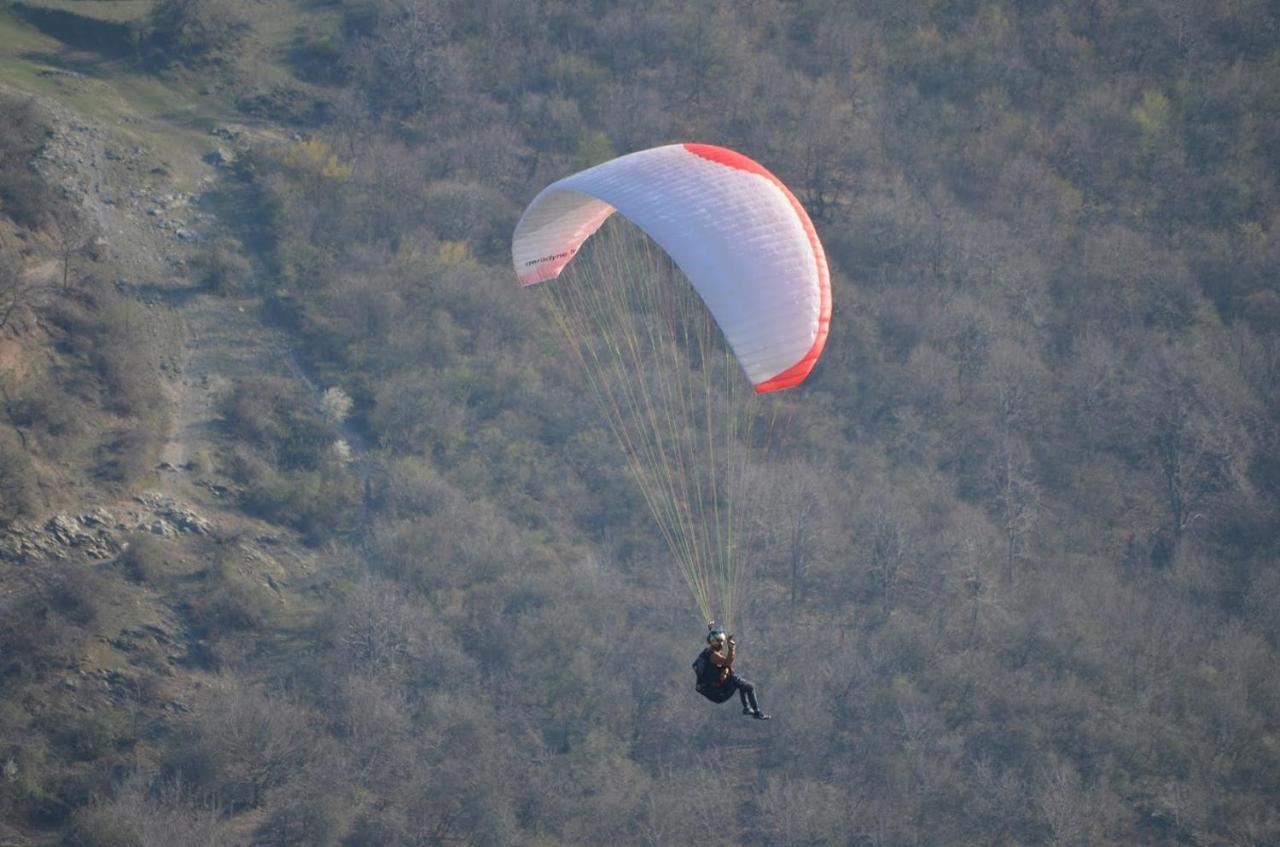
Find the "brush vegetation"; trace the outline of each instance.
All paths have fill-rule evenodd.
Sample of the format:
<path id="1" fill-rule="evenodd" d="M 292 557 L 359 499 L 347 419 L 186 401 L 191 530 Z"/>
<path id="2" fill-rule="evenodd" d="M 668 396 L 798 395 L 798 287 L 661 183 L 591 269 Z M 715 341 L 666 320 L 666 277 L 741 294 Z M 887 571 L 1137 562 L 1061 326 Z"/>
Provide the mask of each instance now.
<path id="1" fill-rule="evenodd" d="M 230 384 L 222 402 L 220 456 L 246 514 L 295 530 L 327 564 L 301 617 L 288 610 L 225 538 L 187 594 L 188 654 L 139 678 L 198 668 L 218 675 L 177 713 L 129 725 L 123 703 L 47 718 L 0 694 L 0 816 L 53 843 L 391 845 L 440 844 L 1269 844 L 1280 838 L 1280 304 L 1274 283 L 1280 263 L 1280 20 L 1272 3 L 529 3 L 390 0 L 300 5 L 270 22 L 263 5 L 227 3 L 156 3 L 148 23 L 170 79 L 219 55 L 214 99 L 281 130 L 244 148 L 222 187 L 229 241 L 210 250 L 199 269 L 211 289 L 259 293 L 315 378 L 351 398 L 348 426 L 365 438 L 365 477 L 334 446 L 332 422 L 297 383 L 269 377 Z M 743 669 L 778 720 L 763 726 L 696 698 L 690 668 L 702 631 L 606 429 L 549 327 L 512 279 L 507 240 L 523 205 L 547 182 L 606 157 L 679 138 L 720 143 L 749 153 L 791 186 L 811 214 L 832 260 L 835 315 L 825 358 L 793 401 L 740 638 Z M 93 430 L 80 417 L 106 413 L 145 422 L 156 404 L 100 325 L 129 323 L 112 300 L 82 292 L 47 313 L 67 338 L 66 371 L 11 396 L 18 432 L 53 453 Z M 0 609 L 4 691 L 74 655 L 110 612 L 70 573 L 55 572 Z M 186 591 L 160 555 L 131 551 L 116 589 Z M 237 45 L 257 63 L 262 39 L 274 39 L 279 85 L 250 94 L 237 87 Z M 91 374 L 67 407 L 38 399 L 71 372 Z M 0 433 L 0 486 L 30 456 Z M 168 22 L 211 14 L 190 31 Z"/>

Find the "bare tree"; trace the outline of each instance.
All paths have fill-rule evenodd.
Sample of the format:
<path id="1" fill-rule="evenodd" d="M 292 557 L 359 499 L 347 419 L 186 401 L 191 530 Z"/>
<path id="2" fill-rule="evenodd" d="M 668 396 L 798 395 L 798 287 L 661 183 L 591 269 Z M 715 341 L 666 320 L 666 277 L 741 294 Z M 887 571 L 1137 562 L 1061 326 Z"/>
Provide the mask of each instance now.
<path id="1" fill-rule="evenodd" d="M 853 170 L 851 159 L 863 146 L 852 142 L 853 138 L 864 141 L 859 131 L 863 127 L 855 121 L 852 103 L 828 81 L 812 85 L 804 108 L 803 123 L 815 129 L 803 137 L 800 161 L 800 185 L 806 207 L 816 220 L 825 221 L 834 216 L 848 204 L 853 182 Z"/>
<path id="2" fill-rule="evenodd" d="M 250 30 L 249 19 L 232 0 L 160 0 L 152 9 L 149 18 L 152 46 L 167 57 L 177 59 L 196 59 L 234 47 Z"/>
<path id="3" fill-rule="evenodd" d="M 170 766 L 178 773 L 200 774 L 210 783 L 205 787 L 217 791 L 224 801 L 245 803 L 252 807 L 260 806 L 267 791 L 283 783 L 306 766 L 318 748 L 318 738 L 311 728 L 312 716 L 304 707 L 282 696 L 250 688 L 237 682 L 227 681 L 197 704 L 193 721 L 186 729 L 170 760 Z"/>
<path id="4" fill-rule="evenodd" d="M 762 502 L 752 504 L 752 511 L 757 513 L 760 527 L 757 531 L 763 540 L 767 557 L 785 573 L 782 580 L 788 587 L 789 602 L 793 613 L 802 598 L 805 576 L 811 564 L 820 557 L 822 548 L 822 501 L 817 490 L 819 476 L 810 466 L 801 465 L 791 468 L 773 468 L 768 471 L 769 479 L 753 480 L 750 487 L 769 494 Z"/>
<path id="5" fill-rule="evenodd" d="M 1157 548 L 1156 557 L 1163 562 L 1173 562 L 1184 537 L 1197 521 L 1205 518 L 1216 494 L 1250 485 L 1244 470 L 1251 454 L 1251 441 L 1244 420 L 1252 404 L 1240 384 L 1239 375 L 1227 371 L 1195 349 L 1164 343 L 1151 346 L 1141 363 L 1134 392 L 1132 428 L 1159 479 L 1167 512 L 1168 544 Z"/>
<path id="6" fill-rule="evenodd" d="M 838 786 L 829 782 L 800 779 L 770 778 L 760 800 L 761 810 L 767 842 L 782 847 L 799 847 L 803 845 L 839 843 L 845 839 L 859 809 L 860 797 L 850 796 Z"/>
<path id="7" fill-rule="evenodd" d="M 27 302 L 29 294 L 29 288 L 24 279 L 22 264 L 15 250 L 0 243 L 0 331 L 6 327 L 16 310 Z"/>
<path id="8" fill-rule="evenodd" d="M 73 263 L 83 257 L 97 235 L 96 227 L 79 213 L 64 209 L 53 218 L 48 228 L 49 233 L 54 242 L 57 257 L 61 265 L 61 291 L 65 294 L 70 293 L 72 286 L 72 271 Z"/>
<path id="9" fill-rule="evenodd" d="M 859 511 L 856 534 L 858 555 L 864 563 L 874 594 L 878 598 L 883 614 L 889 614 L 899 602 L 904 580 L 910 581 L 914 575 L 913 563 L 918 555 L 919 538 L 918 517 L 911 501 L 886 491 L 874 491 Z"/>
<path id="10" fill-rule="evenodd" d="M 33 514 L 39 506 L 36 485 L 37 476 L 25 446 L 7 431 L 0 430 L 0 526 L 11 520 Z"/>
<path id="11" fill-rule="evenodd" d="M 1052 844 L 1056 847 L 1080 847 L 1092 843 L 1093 827 L 1091 823 L 1094 813 L 1090 798 L 1082 786 L 1079 774 L 1070 765 L 1059 763 L 1053 767 L 1045 777 L 1038 793 L 1038 804 L 1040 811 L 1052 834 Z"/>
<path id="12" fill-rule="evenodd" d="M 1029 551 L 1029 538 L 1037 520 L 1040 502 L 1039 490 L 1035 480 L 1029 447 L 1022 438 L 1002 432 L 990 470 L 994 478 L 996 515 L 1005 539 L 1004 583 L 1006 587 L 1012 587 L 1015 578 L 1017 561 L 1026 557 Z"/>
<path id="13" fill-rule="evenodd" d="M 86 847 L 114 847 L 125 844 L 141 847 L 167 847 L 179 844 L 195 847 L 228 847 L 237 842 L 228 819 L 216 805 L 190 792 L 189 787 L 178 781 L 159 784 L 149 782 L 140 775 L 133 775 L 110 797 L 95 799 L 76 813 L 71 827 L 72 843 Z"/>
<path id="14" fill-rule="evenodd" d="M 352 592 L 338 612 L 333 624 L 339 654 L 352 672 L 375 672 L 398 678 L 417 650 L 418 628 L 415 624 L 417 612 L 393 585 L 373 577 L 366 577 Z"/>

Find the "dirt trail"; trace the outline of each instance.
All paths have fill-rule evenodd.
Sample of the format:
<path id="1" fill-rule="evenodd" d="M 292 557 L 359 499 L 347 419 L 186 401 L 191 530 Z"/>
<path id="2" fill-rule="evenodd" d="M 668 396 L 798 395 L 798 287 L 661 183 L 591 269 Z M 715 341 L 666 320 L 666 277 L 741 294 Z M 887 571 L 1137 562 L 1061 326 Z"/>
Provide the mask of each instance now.
<path id="1" fill-rule="evenodd" d="M 162 361 L 174 352 L 156 349 L 171 407 L 171 429 L 161 451 L 158 478 L 147 483 L 149 488 L 186 499 L 215 490 L 208 480 L 216 433 L 219 399 L 236 378 L 270 374 L 299 381 L 318 401 L 326 386 L 317 385 L 305 373 L 286 333 L 266 321 L 261 298 L 215 296 L 202 288 L 189 267 L 204 243 L 214 241 L 232 230 L 216 217 L 214 197 L 226 172 L 200 158 L 196 150 L 180 156 L 169 155 L 163 167 L 154 153 L 128 142 L 53 101 L 43 101 L 57 128 L 40 158 L 39 169 L 75 201 L 101 237 L 98 243 L 127 276 L 115 282 L 117 291 L 142 302 L 157 315 L 157 325 L 167 320 L 181 326 L 176 361 Z M 349 427 L 335 427 L 335 436 L 347 439 L 362 477 L 366 475 L 363 440 Z M 29 270 L 28 275 L 53 282 L 61 278 L 62 264 L 53 258 Z M 244 141 L 265 134 L 238 124 L 216 130 L 220 138 Z M 173 340 L 156 331 L 157 347 Z M 152 130 L 160 130 L 160 118 L 147 117 Z M 174 127 L 174 138 L 185 136 L 181 129 Z M 179 186 L 195 186 L 195 191 L 185 192 Z"/>
<path id="2" fill-rule="evenodd" d="M 238 379 L 254 376 L 276 376 L 299 380 L 310 389 L 318 390 L 297 371 L 296 363 L 289 353 L 289 339 L 279 330 L 264 323 L 261 317 L 261 302 L 255 298 L 231 298 L 202 293 L 182 295 L 183 304 L 179 308 L 184 334 L 179 377 L 170 383 L 170 395 L 173 402 L 173 422 L 169 438 L 162 450 L 160 461 L 177 470 L 165 470 L 166 487 L 172 490 L 189 476 L 183 472 L 190 461 L 201 467 L 212 453 L 219 417 L 218 404 L 225 391 Z"/>

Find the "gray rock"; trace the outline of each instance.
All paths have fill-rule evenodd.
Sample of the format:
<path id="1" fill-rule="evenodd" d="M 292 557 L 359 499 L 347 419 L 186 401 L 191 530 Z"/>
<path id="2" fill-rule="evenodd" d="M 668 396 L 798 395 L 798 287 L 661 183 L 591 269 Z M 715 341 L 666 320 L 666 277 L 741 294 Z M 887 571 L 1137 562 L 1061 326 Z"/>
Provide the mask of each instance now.
<path id="1" fill-rule="evenodd" d="M 202 157 L 203 161 L 215 167 L 223 168 L 228 166 L 233 162 L 235 158 L 234 154 L 225 148 L 220 147 L 207 153 Z"/>
<path id="2" fill-rule="evenodd" d="M 162 495 L 156 492 L 144 492 L 134 496 L 133 500 L 147 508 L 154 509 L 162 508 L 171 506 L 172 502 Z"/>
<path id="3" fill-rule="evenodd" d="M 106 528 L 110 527 L 116 523 L 116 519 L 110 512 L 101 507 L 91 512 L 79 517 L 80 522 L 84 527 Z"/>
<path id="4" fill-rule="evenodd" d="M 66 514 L 58 514 L 49 520 L 46 527 L 52 534 L 71 536 L 80 531 L 79 522 L 71 516 Z"/>
<path id="5" fill-rule="evenodd" d="M 211 531 L 212 525 L 208 520 L 193 510 L 174 507 L 161 513 L 163 517 L 180 531 L 198 534 L 207 534 Z"/>
<path id="6" fill-rule="evenodd" d="M 71 515 L 59 514 L 51 518 L 46 525 L 47 532 L 59 543 L 65 546 L 83 546 L 92 544 L 95 540 L 93 536 L 85 532 L 80 521 Z"/>
<path id="7" fill-rule="evenodd" d="M 167 645 L 172 645 L 174 642 L 170 634 L 160 628 L 150 624 L 146 624 L 142 626 L 142 630 L 151 637 L 152 640 L 158 644 Z"/>

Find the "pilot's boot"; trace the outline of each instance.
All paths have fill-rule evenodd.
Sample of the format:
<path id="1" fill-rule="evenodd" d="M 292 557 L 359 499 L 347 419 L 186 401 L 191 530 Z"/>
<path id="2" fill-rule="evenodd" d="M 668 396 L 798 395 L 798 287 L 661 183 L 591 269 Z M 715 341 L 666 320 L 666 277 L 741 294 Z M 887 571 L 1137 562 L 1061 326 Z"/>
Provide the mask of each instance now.
<path id="1" fill-rule="evenodd" d="M 754 686 L 744 691 L 745 695 L 743 704 L 744 708 L 744 715 L 750 715 L 759 720 L 767 720 L 772 717 L 764 713 L 759 707 L 755 695 Z"/>

